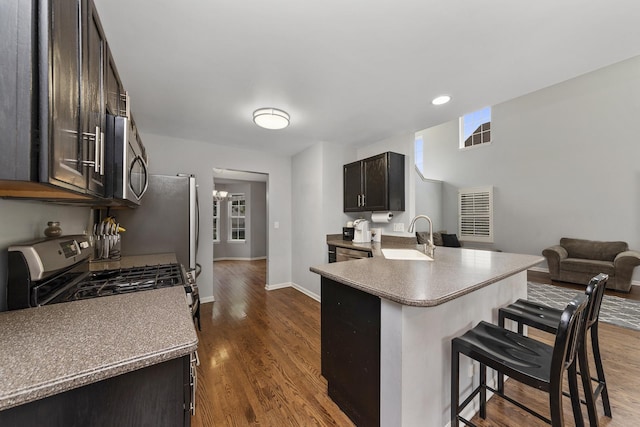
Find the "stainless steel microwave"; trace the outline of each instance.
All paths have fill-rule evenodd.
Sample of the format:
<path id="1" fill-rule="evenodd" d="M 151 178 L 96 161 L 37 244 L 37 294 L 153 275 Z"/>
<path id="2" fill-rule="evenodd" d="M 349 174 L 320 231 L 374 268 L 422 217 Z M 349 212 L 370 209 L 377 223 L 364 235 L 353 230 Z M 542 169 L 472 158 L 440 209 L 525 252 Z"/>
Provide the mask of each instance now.
<path id="1" fill-rule="evenodd" d="M 147 155 L 134 122 L 129 117 L 107 115 L 107 133 L 109 140 L 107 144 L 107 157 L 111 163 L 110 172 L 107 181 L 107 196 L 129 206 L 138 206 L 148 186 L 148 180 Z"/>

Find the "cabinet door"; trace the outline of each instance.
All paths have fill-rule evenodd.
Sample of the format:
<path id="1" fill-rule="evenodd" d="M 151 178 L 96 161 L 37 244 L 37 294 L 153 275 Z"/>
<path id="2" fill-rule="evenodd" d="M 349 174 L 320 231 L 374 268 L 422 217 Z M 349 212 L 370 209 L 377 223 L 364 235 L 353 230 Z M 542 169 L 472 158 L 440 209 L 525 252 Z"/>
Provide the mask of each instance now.
<path id="1" fill-rule="evenodd" d="M 105 195 L 104 147 L 104 136 L 106 120 L 105 116 L 104 81 L 104 63 L 106 42 L 93 1 L 88 0 L 83 3 L 85 5 L 83 13 L 85 23 L 84 27 L 82 57 L 82 86 L 81 123 L 83 147 L 88 175 L 88 191 L 93 194 L 103 196 Z"/>
<path id="2" fill-rule="evenodd" d="M 380 426 L 380 339 L 381 321 L 380 298 L 323 277 L 321 281 L 321 373 L 328 382 L 328 394 L 356 425 L 373 426 Z"/>
<path id="3" fill-rule="evenodd" d="M 373 157 L 362 160 L 364 205 L 363 210 L 370 211 L 377 211 L 389 209 L 388 196 L 388 169 L 387 152 Z"/>
<path id="4" fill-rule="evenodd" d="M 361 206 L 362 189 L 361 184 L 361 162 L 360 161 L 344 165 L 343 170 L 343 212 L 357 212 L 363 210 Z"/>
<path id="5" fill-rule="evenodd" d="M 113 115 L 123 115 L 123 104 L 121 98 L 121 96 L 124 92 L 114 61 L 108 46 L 107 45 L 106 52 L 105 88 L 106 108 L 106 113 Z"/>
<path id="6" fill-rule="evenodd" d="M 105 427 L 120 426 L 146 426 L 163 427 L 190 426 L 190 412 L 191 394 L 189 388 L 189 355 L 136 370 L 14 407 L 0 411 L 0 426 L 35 426 L 44 427 L 77 426 Z"/>
<path id="7" fill-rule="evenodd" d="M 50 59 L 49 79 L 51 83 L 49 98 L 49 116 L 50 122 L 49 149 L 49 179 L 81 188 L 86 187 L 86 176 L 83 161 L 84 153 L 81 139 L 78 134 L 79 130 L 80 110 L 80 63 L 79 59 L 80 39 L 80 9 L 79 0 L 61 0 L 50 2 L 51 10 L 49 16 L 51 52 Z"/>

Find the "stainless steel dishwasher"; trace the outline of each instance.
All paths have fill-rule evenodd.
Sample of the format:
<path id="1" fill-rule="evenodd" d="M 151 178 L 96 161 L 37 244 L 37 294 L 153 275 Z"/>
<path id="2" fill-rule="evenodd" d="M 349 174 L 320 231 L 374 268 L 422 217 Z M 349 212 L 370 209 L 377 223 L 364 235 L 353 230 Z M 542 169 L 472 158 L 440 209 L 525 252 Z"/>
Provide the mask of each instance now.
<path id="1" fill-rule="evenodd" d="M 353 249 L 349 249 L 341 247 L 336 247 L 336 262 L 347 261 L 355 259 L 358 259 L 372 257 L 372 253 L 369 251 L 357 250 Z"/>

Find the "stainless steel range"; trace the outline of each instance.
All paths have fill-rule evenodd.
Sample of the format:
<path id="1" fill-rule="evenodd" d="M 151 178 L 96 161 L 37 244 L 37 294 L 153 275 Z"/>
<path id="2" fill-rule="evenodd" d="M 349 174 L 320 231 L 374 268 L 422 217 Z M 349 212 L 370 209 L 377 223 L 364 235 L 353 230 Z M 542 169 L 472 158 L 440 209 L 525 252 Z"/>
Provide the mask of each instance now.
<path id="1" fill-rule="evenodd" d="M 9 310 L 13 310 L 50 304 L 155 289 L 172 286 L 184 286 L 187 303 L 200 329 L 199 302 L 198 288 L 192 275 L 186 272 L 182 264 L 163 264 L 99 271 L 89 271 L 89 258 L 92 251 L 87 235 L 71 235 L 53 239 L 39 240 L 9 247 L 8 262 L 7 298 Z"/>

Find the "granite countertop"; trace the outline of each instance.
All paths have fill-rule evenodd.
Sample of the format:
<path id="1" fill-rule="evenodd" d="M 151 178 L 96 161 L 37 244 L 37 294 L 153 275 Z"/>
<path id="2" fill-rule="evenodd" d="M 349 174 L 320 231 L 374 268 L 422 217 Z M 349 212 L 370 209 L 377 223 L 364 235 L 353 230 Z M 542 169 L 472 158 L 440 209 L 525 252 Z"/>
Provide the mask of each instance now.
<path id="1" fill-rule="evenodd" d="M 197 349 L 198 340 L 182 286 L 76 301 L 0 313 L 0 411 L 111 377 L 192 353 Z"/>
<path id="2" fill-rule="evenodd" d="M 103 260 L 91 261 L 89 264 L 90 271 L 97 271 L 136 267 L 141 267 L 150 265 L 171 264 L 177 263 L 177 259 L 175 253 L 164 253 L 160 254 L 123 256 L 120 260 Z"/>
<path id="3" fill-rule="evenodd" d="M 436 247 L 434 261 L 391 260 L 384 258 L 380 248 L 401 248 L 421 250 L 422 246 L 415 243 L 415 239 L 384 241 L 384 235 L 382 243 L 355 243 L 327 237 L 327 244 L 354 249 L 372 251 L 373 257 L 310 267 L 311 271 L 338 282 L 364 291 L 368 293 L 406 305 L 427 307 L 441 304 L 523 271 L 542 262 L 544 258 L 539 256 L 460 248 Z"/>

